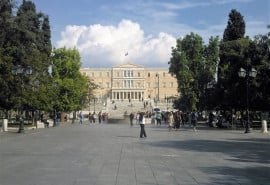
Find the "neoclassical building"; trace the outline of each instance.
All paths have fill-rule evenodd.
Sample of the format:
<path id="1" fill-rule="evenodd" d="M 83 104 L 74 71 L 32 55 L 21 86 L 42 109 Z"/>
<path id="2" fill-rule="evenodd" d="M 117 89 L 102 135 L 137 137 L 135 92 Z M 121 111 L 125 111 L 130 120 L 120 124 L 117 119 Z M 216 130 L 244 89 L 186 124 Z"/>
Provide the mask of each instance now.
<path id="1" fill-rule="evenodd" d="M 177 81 L 175 77 L 170 74 L 167 68 L 145 68 L 141 66 L 129 63 L 124 64 L 110 68 L 86 68 L 80 69 L 81 73 L 89 77 L 98 86 L 94 93 L 96 98 L 99 100 L 111 99 L 112 100 L 157 100 L 162 101 L 172 97 L 178 96 L 177 85 Z"/>

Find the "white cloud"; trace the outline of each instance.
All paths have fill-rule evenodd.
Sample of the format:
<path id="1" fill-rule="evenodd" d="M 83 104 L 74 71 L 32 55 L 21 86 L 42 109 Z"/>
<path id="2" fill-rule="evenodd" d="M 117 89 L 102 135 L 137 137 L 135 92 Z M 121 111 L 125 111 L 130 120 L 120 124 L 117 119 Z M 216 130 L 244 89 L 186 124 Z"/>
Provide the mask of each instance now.
<path id="1" fill-rule="evenodd" d="M 176 45 L 176 38 L 168 34 L 160 32 L 156 38 L 151 35 L 145 35 L 139 24 L 128 20 L 123 20 L 116 26 L 106 26 L 98 24 L 88 26 L 82 26 L 72 25 L 66 26 L 65 30 L 61 34 L 61 40 L 57 42 L 57 47 L 64 47 L 71 48 L 76 47 L 80 52 L 82 59 L 82 67 L 109 67 L 120 64 L 129 62 L 150 67 L 157 66 L 167 66 L 171 53 L 171 47 Z M 124 55 L 128 52 L 127 56 Z"/>

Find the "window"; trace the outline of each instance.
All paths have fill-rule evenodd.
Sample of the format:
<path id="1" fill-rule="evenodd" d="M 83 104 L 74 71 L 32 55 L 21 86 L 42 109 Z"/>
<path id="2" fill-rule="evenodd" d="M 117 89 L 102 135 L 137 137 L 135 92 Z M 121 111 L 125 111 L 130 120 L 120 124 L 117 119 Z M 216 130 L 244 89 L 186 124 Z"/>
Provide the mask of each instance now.
<path id="1" fill-rule="evenodd" d="M 102 77 L 102 72 L 101 73 L 100 71 L 99 76 Z"/>
<path id="2" fill-rule="evenodd" d="M 117 71 L 117 77 L 121 76 L 120 75 L 119 71 L 118 73 Z"/>
<path id="3" fill-rule="evenodd" d="M 125 88 L 129 88 L 133 87 L 133 80 L 124 80 L 124 86 Z"/>
<path id="4" fill-rule="evenodd" d="M 163 82 L 162 85 L 163 88 L 166 88 L 166 82 Z"/>
<path id="5" fill-rule="evenodd" d="M 94 77 L 95 76 L 93 71 L 92 73 L 92 77 Z"/>
<path id="6" fill-rule="evenodd" d="M 147 87 L 150 88 L 152 86 L 150 84 L 152 83 L 148 82 L 147 83 Z"/>
<path id="7" fill-rule="evenodd" d="M 106 84 L 108 89 L 109 87 L 110 89 L 110 83 L 108 82 Z"/>
<path id="8" fill-rule="evenodd" d="M 148 77 L 150 77 L 150 73 L 148 73 Z"/>
<path id="9" fill-rule="evenodd" d="M 140 72 L 138 72 L 138 77 L 140 77 Z"/>
<path id="10" fill-rule="evenodd" d="M 107 73 L 107 77 L 110 77 L 110 75 L 108 71 Z"/>
<path id="11" fill-rule="evenodd" d="M 166 73 L 164 71 L 163 73 L 163 77 L 166 77 Z"/>
<path id="12" fill-rule="evenodd" d="M 171 82 L 170 85 L 171 88 L 173 88 L 173 82 Z"/>
<path id="13" fill-rule="evenodd" d="M 133 71 L 131 70 L 128 70 L 124 71 L 124 77 L 133 77 Z"/>

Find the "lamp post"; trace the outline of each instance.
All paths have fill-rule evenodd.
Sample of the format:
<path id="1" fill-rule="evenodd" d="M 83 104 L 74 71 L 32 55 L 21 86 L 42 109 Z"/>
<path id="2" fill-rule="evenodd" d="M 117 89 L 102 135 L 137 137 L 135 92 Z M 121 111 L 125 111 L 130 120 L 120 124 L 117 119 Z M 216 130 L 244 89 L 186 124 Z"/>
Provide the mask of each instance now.
<path id="1" fill-rule="evenodd" d="M 168 99 L 169 97 L 165 95 L 166 107 L 167 112 L 168 110 Z"/>
<path id="2" fill-rule="evenodd" d="M 240 71 L 238 73 L 239 76 L 243 78 L 245 78 L 246 82 L 246 110 L 247 118 L 247 122 L 245 126 L 245 133 L 249 133 L 251 132 L 250 129 L 250 125 L 249 108 L 249 81 L 251 77 L 255 78 L 257 74 L 257 71 L 253 68 L 249 69 L 251 70 L 246 70 L 242 68 L 240 68 Z"/>
<path id="3" fill-rule="evenodd" d="M 156 76 L 158 80 L 157 87 L 158 88 L 157 101 L 159 101 L 159 89 L 160 91 L 159 86 L 159 75 L 160 74 L 156 73 Z"/>
<path id="4" fill-rule="evenodd" d="M 23 108 L 22 104 L 23 105 L 22 101 L 23 93 L 23 75 L 31 75 L 32 73 L 32 68 L 30 66 L 24 67 L 20 65 L 17 65 L 13 67 L 11 72 L 12 72 L 13 75 L 18 76 L 16 75 L 20 76 L 20 84 L 21 82 L 20 87 L 21 87 L 20 96 L 20 104 L 19 108 L 20 106 L 19 117 L 19 121 L 20 123 L 18 133 L 24 133 L 24 125 L 23 114 L 22 116 L 23 112 Z"/>
<path id="5" fill-rule="evenodd" d="M 56 127 L 57 125 L 57 107 L 55 101 L 52 102 L 54 102 L 53 105 L 53 127 Z M 52 82 L 52 86 L 54 94 L 53 95 L 54 99 L 58 96 L 55 94 L 58 90 L 57 89 L 57 83 L 56 82 Z"/>
<path id="6" fill-rule="evenodd" d="M 95 109 L 96 99 L 94 96 L 94 112 L 95 114 Z"/>

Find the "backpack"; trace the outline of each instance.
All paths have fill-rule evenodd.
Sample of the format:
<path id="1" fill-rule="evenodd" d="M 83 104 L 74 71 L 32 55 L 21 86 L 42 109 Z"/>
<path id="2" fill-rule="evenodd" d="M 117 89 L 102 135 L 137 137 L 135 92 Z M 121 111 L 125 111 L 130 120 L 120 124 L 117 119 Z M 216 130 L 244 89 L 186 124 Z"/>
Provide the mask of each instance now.
<path id="1" fill-rule="evenodd" d="M 161 119 L 161 115 L 162 114 L 158 113 L 157 112 L 156 119 Z"/>

